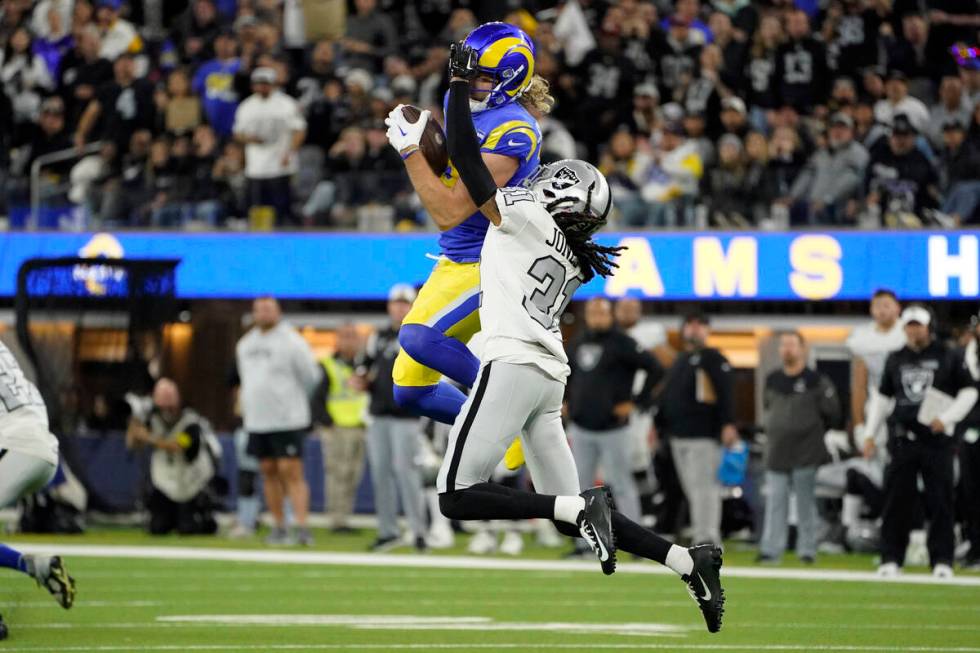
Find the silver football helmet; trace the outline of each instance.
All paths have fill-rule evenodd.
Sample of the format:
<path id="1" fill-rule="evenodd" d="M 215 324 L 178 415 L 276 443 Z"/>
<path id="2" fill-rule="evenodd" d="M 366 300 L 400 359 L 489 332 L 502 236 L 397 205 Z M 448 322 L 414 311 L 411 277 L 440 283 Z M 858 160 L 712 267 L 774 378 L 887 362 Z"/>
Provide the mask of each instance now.
<path id="1" fill-rule="evenodd" d="M 596 224 L 596 230 L 604 223 L 612 206 L 612 197 L 608 183 L 603 174 L 592 165 L 584 161 L 575 159 L 564 159 L 541 166 L 530 181 L 529 188 L 538 200 L 552 213 L 561 213 L 570 212 L 591 214 L 601 220 L 601 224 Z"/>

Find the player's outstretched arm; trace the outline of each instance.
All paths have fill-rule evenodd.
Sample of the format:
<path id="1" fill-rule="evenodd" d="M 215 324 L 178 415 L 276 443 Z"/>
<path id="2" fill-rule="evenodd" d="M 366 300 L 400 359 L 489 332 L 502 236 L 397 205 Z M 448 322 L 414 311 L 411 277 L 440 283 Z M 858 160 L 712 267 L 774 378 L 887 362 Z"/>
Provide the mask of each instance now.
<path id="1" fill-rule="evenodd" d="M 424 110 L 417 122 L 411 123 L 405 118 L 400 104 L 389 115 L 387 121 L 389 142 L 402 156 L 411 182 L 423 205 L 440 229 L 447 230 L 459 225 L 475 212 L 479 206 L 472 200 L 464 181 L 448 188 L 432 171 L 423 157 L 417 155 L 420 140 L 430 113 Z M 486 152 L 482 157 L 495 179 L 502 185 L 513 176 L 519 165 L 514 157 Z"/>
<path id="2" fill-rule="evenodd" d="M 498 186 L 493 176 L 481 157 L 479 141 L 473 123 L 469 102 L 470 82 L 477 74 L 476 52 L 466 45 L 453 43 L 450 50 L 450 67 L 451 77 L 447 115 L 447 143 L 449 155 L 459 173 L 461 181 L 466 187 L 473 202 L 496 227 L 500 225 L 501 217 L 496 204 L 495 197 Z"/>

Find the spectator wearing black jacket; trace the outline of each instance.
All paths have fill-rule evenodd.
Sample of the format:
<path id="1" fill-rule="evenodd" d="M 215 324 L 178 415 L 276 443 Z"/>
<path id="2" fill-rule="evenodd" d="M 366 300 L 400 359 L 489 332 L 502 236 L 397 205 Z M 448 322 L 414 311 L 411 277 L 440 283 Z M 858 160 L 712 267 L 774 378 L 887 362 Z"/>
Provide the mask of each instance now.
<path id="1" fill-rule="evenodd" d="M 667 437 L 678 476 L 688 501 L 694 542 L 720 544 L 720 534 L 722 499 L 717 474 L 721 458 L 720 438 L 726 447 L 738 442 L 738 434 L 734 424 L 732 374 L 730 364 L 718 350 L 707 346 L 706 342 L 710 332 L 708 316 L 693 313 L 685 318 L 682 327 L 684 351 L 674 360 L 659 398 L 661 431 Z"/>
<path id="2" fill-rule="evenodd" d="M 595 479 L 597 469 L 601 464 L 603 480 L 610 486 L 619 510 L 632 519 L 640 519 L 639 499 L 632 473 L 632 441 L 629 421 L 634 408 L 649 409 L 652 403 L 652 389 L 663 376 L 663 369 L 654 357 L 633 339 L 615 327 L 611 302 L 602 297 L 591 299 L 586 305 L 585 315 L 586 331 L 569 346 L 569 363 L 571 371 L 567 386 L 567 402 L 570 421 L 569 436 L 582 488 L 590 487 Z M 639 369 L 646 372 L 644 383 L 637 395 L 633 394 L 633 382 Z"/>
<path id="3" fill-rule="evenodd" d="M 966 125 L 955 117 L 949 117 L 941 126 L 944 147 L 941 152 L 941 180 L 944 197 L 943 212 L 950 216 L 956 223 L 973 222 L 977 216 L 980 205 L 980 148 L 976 143 L 966 140 Z"/>
<path id="4" fill-rule="evenodd" d="M 925 306 L 912 304 L 904 310 L 901 317 L 907 337 L 906 346 L 888 356 L 878 393 L 873 396 L 869 406 L 864 453 L 867 458 L 873 456 L 878 445 L 873 438 L 880 424 L 887 419 L 889 463 L 884 476 L 885 502 L 882 515 L 880 576 L 891 577 L 898 575 L 904 562 L 914 512 L 908 508 L 916 501 L 920 476 L 924 487 L 924 501 L 929 520 L 927 544 L 934 577 L 951 578 L 954 553 L 954 441 L 952 436 L 957 425 L 973 407 L 978 396 L 977 387 L 962 356 L 932 335 L 933 314 Z M 925 402 L 935 407 L 925 412 L 919 415 Z"/>
<path id="5" fill-rule="evenodd" d="M 810 35 L 809 19 L 803 10 L 796 10 L 789 13 L 786 21 L 789 40 L 777 50 L 774 80 L 781 105 L 791 107 L 801 114 L 810 114 L 817 105 L 824 104 L 828 96 L 829 80 L 825 46 Z"/>
<path id="6" fill-rule="evenodd" d="M 399 350 L 398 331 L 416 296 L 414 287 L 398 283 L 389 290 L 387 308 L 391 325 L 372 334 L 367 343 L 363 360 L 358 371 L 370 396 L 369 407 L 370 420 L 366 436 L 366 448 L 374 491 L 375 509 L 378 521 L 378 535 L 371 549 L 375 551 L 385 551 L 404 543 L 397 521 L 399 497 L 408 523 L 412 543 L 418 551 L 426 550 L 423 492 L 418 462 L 420 427 L 419 418 L 394 402 L 392 372 Z"/>
<path id="7" fill-rule="evenodd" d="M 74 139 L 76 147 L 81 148 L 93 134 L 115 142 L 118 152 L 125 152 L 133 132 L 142 129 L 153 129 L 156 123 L 156 107 L 153 97 L 153 85 L 146 78 L 136 78 L 134 58 L 128 53 L 120 56 L 113 64 L 114 79 L 100 87 L 80 118 Z"/>
<path id="8" fill-rule="evenodd" d="M 839 426 L 843 414 L 835 386 L 827 377 L 806 366 L 807 349 L 801 333 L 794 331 L 781 334 L 779 340 L 779 353 L 783 366 L 767 376 L 764 393 L 765 429 L 767 437 L 766 456 L 766 504 L 763 534 L 760 546 L 760 561 L 778 562 L 786 547 L 788 531 L 788 513 L 791 488 L 796 500 L 798 532 L 796 550 L 801 561 L 811 563 L 815 560 L 817 536 L 816 478 L 818 466 L 830 461 L 824 441 L 826 430 Z"/>
<path id="9" fill-rule="evenodd" d="M 97 91 L 102 85 L 112 80 L 113 74 L 113 65 L 109 60 L 100 57 L 101 39 L 98 29 L 92 24 L 74 30 L 75 47 L 62 58 L 59 70 L 58 91 L 65 102 L 67 113 L 67 124 L 72 127 L 76 124 L 90 101 L 94 99 Z"/>
<path id="10" fill-rule="evenodd" d="M 871 214 L 884 215 L 887 224 L 901 220 L 903 215 L 920 215 L 923 210 L 937 207 L 939 177 L 936 167 L 915 145 L 917 129 L 905 114 L 899 114 L 895 117 L 888 143 L 877 144 L 873 149 L 866 172 L 865 186 L 867 191 L 866 201 Z"/>

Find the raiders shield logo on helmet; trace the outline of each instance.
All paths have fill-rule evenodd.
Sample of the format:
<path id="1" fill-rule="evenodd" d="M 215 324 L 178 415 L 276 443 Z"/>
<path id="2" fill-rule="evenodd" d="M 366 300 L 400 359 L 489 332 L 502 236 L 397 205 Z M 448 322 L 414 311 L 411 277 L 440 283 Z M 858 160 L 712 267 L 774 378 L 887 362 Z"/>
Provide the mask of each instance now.
<path id="1" fill-rule="evenodd" d="M 581 182 L 580 179 L 573 170 L 566 166 L 557 171 L 554 176 L 552 184 L 556 189 L 563 190 L 569 188 Z"/>

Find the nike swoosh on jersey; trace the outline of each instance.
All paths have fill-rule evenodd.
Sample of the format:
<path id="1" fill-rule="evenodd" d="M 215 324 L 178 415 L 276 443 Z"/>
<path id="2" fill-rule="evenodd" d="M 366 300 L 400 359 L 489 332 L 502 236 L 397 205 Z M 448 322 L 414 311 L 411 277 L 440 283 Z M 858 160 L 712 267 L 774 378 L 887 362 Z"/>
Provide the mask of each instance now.
<path id="1" fill-rule="evenodd" d="M 522 145 L 523 145 L 523 143 L 516 141 L 512 140 L 508 140 L 507 145 L 513 147 L 518 147 Z"/>

